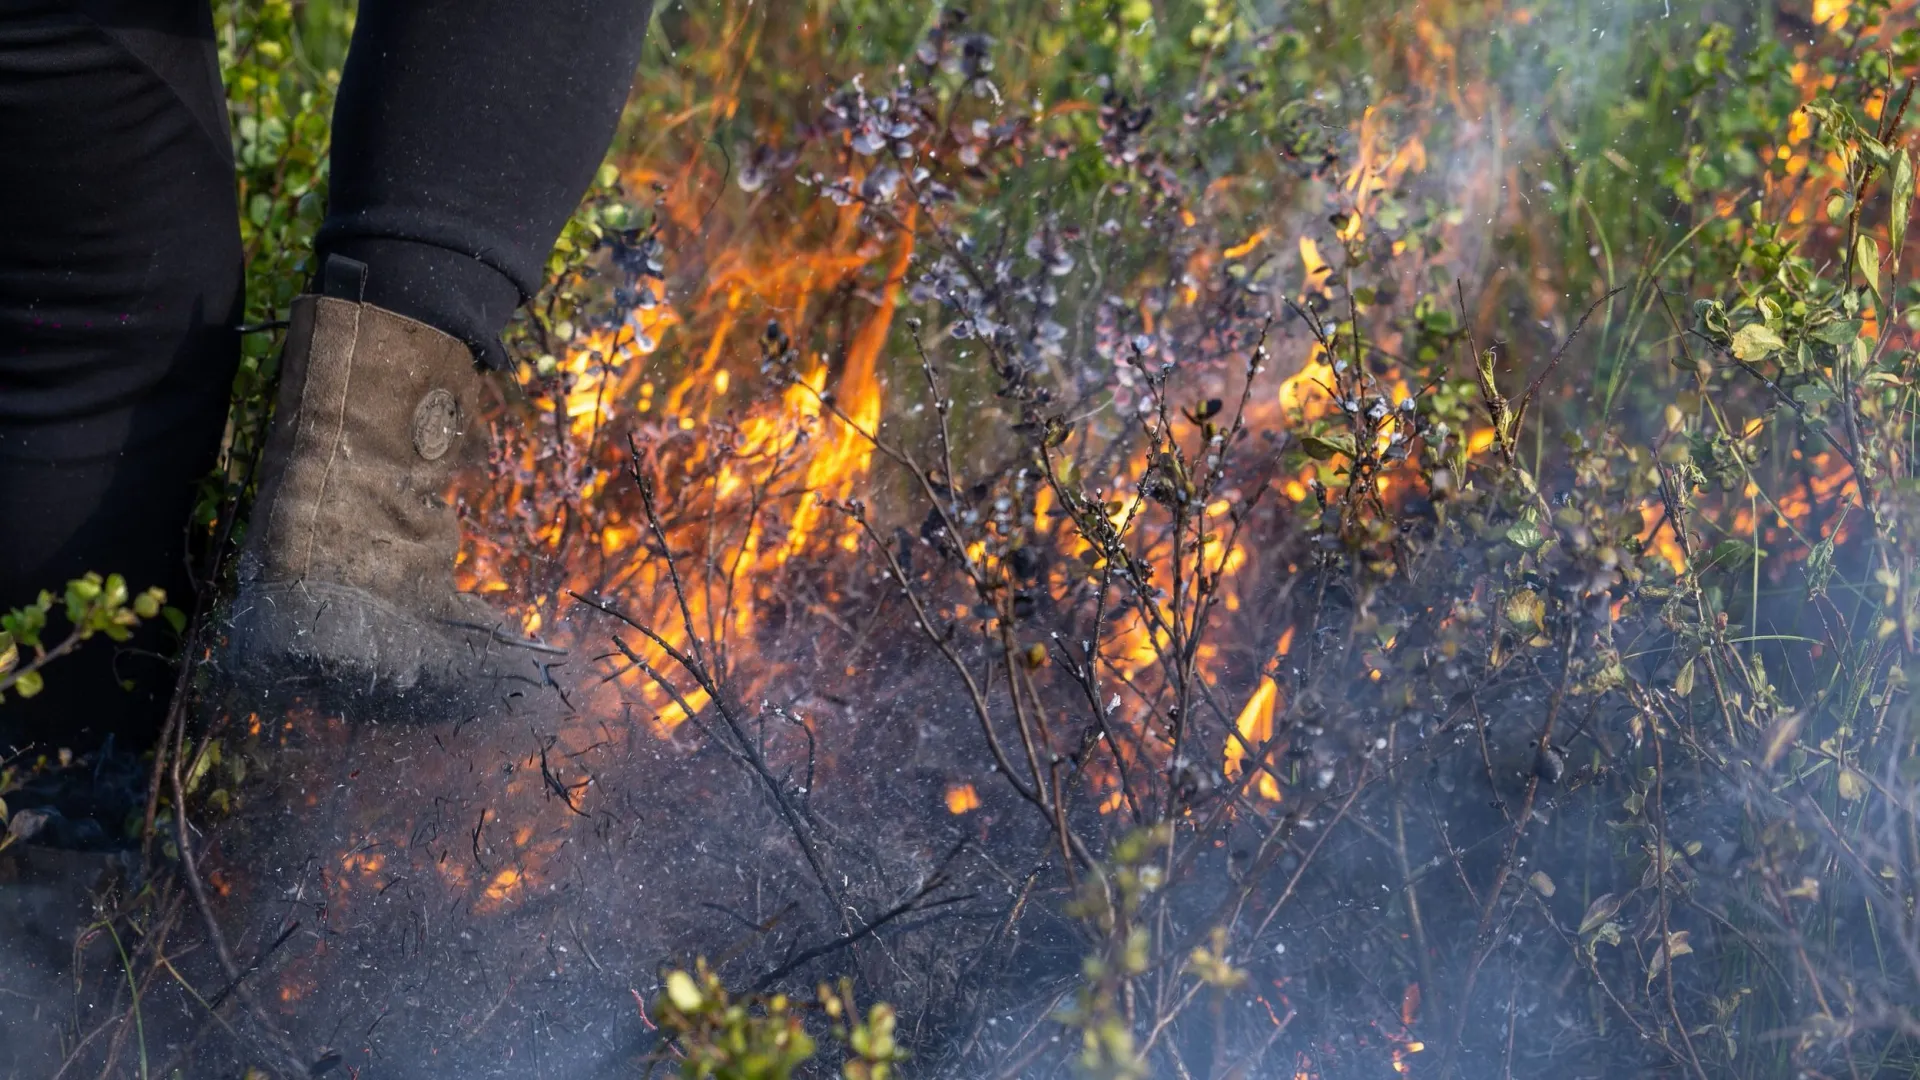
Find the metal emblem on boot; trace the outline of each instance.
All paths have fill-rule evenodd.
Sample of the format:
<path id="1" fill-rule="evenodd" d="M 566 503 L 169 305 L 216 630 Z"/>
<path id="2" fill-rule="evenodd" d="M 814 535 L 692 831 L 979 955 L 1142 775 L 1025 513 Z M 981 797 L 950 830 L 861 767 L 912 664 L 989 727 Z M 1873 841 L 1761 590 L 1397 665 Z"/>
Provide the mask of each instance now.
<path id="1" fill-rule="evenodd" d="M 436 388 L 423 397 L 414 412 L 413 425 L 414 448 L 421 458 L 429 462 L 437 461 L 446 454 L 459 434 L 460 415 L 457 401 L 448 390 Z"/>
<path id="2" fill-rule="evenodd" d="M 483 377 L 466 344 L 431 327 L 363 302 L 365 266 L 334 256 L 323 270 L 324 292 L 295 299 L 284 353 L 274 424 L 269 433 L 230 620 L 229 663 L 243 683 L 266 688 L 288 682 L 345 701 L 458 702 L 463 706 L 487 695 L 501 676 L 533 674 L 527 651 L 563 652 L 509 632 L 517 629 L 477 598 L 457 591 L 452 573 L 459 542 L 458 517 L 446 494 L 473 441 L 468 430 Z"/>

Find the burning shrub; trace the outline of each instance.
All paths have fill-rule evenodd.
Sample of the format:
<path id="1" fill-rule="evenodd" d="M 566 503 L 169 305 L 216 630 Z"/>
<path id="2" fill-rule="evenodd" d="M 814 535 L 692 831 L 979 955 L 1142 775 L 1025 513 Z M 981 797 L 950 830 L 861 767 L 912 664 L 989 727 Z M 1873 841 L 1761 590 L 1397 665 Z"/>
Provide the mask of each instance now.
<path id="1" fill-rule="evenodd" d="M 1627 285 L 1598 284 L 1551 341 L 1476 343 L 1469 327 L 1499 325 L 1497 286 L 1473 306 L 1455 283 L 1462 216 L 1418 208 L 1426 138 L 1369 109 L 1348 139 L 1321 139 L 1304 109 L 1277 135 L 1301 198 L 1333 201 L 1330 233 L 1297 209 L 1242 242 L 1217 241 L 1233 219 L 1180 164 L 1262 86 L 1228 66 L 1170 127 L 1110 89 L 1091 124 L 928 118 L 1011 95 L 937 81 L 948 21 L 889 90 L 850 83 L 796 161 L 796 182 L 820 190 L 875 277 L 867 314 L 769 321 L 758 346 L 790 426 L 751 410 L 695 439 L 652 424 L 629 425 L 647 554 L 582 592 L 647 639 L 619 642 L 615 679 L 637 676 L 665 725 L 693 720 L 760 775 L 769 799 L 790 798 L 793 746 L 746 733 L 809 670 L 813 700 L 858 700 L 865 685 L 908 700 L 957 692 L 988 761 L 947 777 L 993 806 L 992 783 L 1047 828 L 1051 868 L 1081 899 L 1049 916 L 1016 900 L 1008 918 L 1050 920 L 1091 958 L 1038 1007 L 1084 1032 L 1083 1066 L 1097 1076 L 1271 1068 L 1276 1052 L 1302 1074 L 1346 1075 L 1427 1052 L 1440 1076 L 1529 1060 L 1722 1074 L 1753 1027 L 1797 1030 L 1787 1057 L 1801 1065 L 1909 1053 L 1897 1007 L 1917 973 L 1869 963 L 1837 923 L 1814 961 L 1798 912 L 1870 798 L 1880 864 L 1858 856 L 1850 888 L 1899 879 L 1911 788 L 1893 782 L 1913 737 L 1890 710 L 1863 736 L 1827 693 L 1779 689 L 1850 682 L 1881 711 L 1894 708 L 1900 620 L 1888 614 L 1877 646 L 1846 636 L 1855 619 L 1826 614 L 1822 639 L 1761 629 L 1808 626 L 1835 565 L 1896 541 L 1891 528 L 1846 544 L 1836 496 L 1891 508 L 1871 490 L 1898 394 L 1817 414 L 1853 386 L 1904 386 L 1907 361 L 1888 335 L 1862 337 L 1863 313 L 1890 301 L 1859 208 L 1883 180 L 1888 250 L 1903 249 L 1911 165 L 1889 142 L 1901 111 L 1872 71 L 1840 71 L 1830 99 L 1757 103 L 1829 156 L 1844 236 L 1801 236 L 1788 220 L 1807 197 L 1790 154 L 1742 224 L 1717 208 Z M 962 977 L 972 1016 L 948 1062 L 1039 1062 L 1053 1051 L 1027 1034 L 996 1045 L 979 1021 L 1012 1002 L 994 980 Z M 1612 364 L 1606 392 L 1668 398 L 1651 422 L 1582 415 L 1558 380 L 1569 355 Z M 791 643 L 794 625 L 836 610 L 867 613 L 845 666 Z M 1772 987 L 1728 986 L 1684 959 L 1707 940 L 1769 958 Z M 1709 29 L 1680 92 L 1694 111 L 1728 94 L 1729 37 Z M 1002 209 L 1004 191 L 1047 191 L 1049 160 L 1089 169 L 1098 210 L 1062 196 Z M 1791 565 L 1763 546 L 1792 542 L 1806 555 L 1811 591 L 1803 605 L 1761 588 Z M 1694 160 L 1661 180 L 1683 207 L 1725 180 Z M 1284 280 L 1258 251 L 1276 228 L 1298 236 L 1300 277 Z M 889 335 L 905 352 L 883 410 L 874 380 Z M 1761 48 L 1744 85 L 1767 85 L 1793 58 Z M 1900 900 L 1849 893 L 1908 936 Z M 892 328 L 899 290 L 941 312 Z M 1523 1004 L 1515 987 L 1542 983 L 1588 990 Z M 1836 278 L 1793 251 L 1833 243 Z M 1671 375 L 1621 379 L 1641 359 L 1672 359 Z M 811 748 L 834 733 L 818 719 L 789 725 Z M 1790 1007 L 1804 981 L 1824 1003 L 1812 1020 Z M 1900 572 L 1883 568 L 1886 611 L 1900 610 Z M 1831 979 L 1859 1003 L 1836 1025 Z M 650 616 L 605 598 L 661 596 Z M 1880 16 L 1857 12 L 1840 36 L 1870 32 Z M 944 665 L 949 692 L 926 684 L 927 660 Z M 1787 746 L 1809 755 L 1782 787 Z M 611 485 L 591 513 L 622 514 Z M 981 165 L 995 148 L 1014 155 L 996 174 Z M 1825 808 L 1806 782 L 1830 771 Z M 1702 300 L 1688 323 L 1671 294 Z M 1673 334 L 1641 343 L 1651 317 Z M 1762 996 L 1774 1019 L 1744 1022 Z"/>
<path id="2" fill-rule="evenodd" d="M 469 493 L 466 578 L 594 659 L 533 677 L 514 725 L 380 733 L 301 713 L 210 726 L 253 779 L 216 841 L 238 867 L 220 903 L 254 965 L 230 982 L 296 1061 L 346 1061 L 334 1031 L 419 1068 L 494 1068 L 518 1032 L 570 1032 L 561 1068 L 680 1055 L 685 1075 L 815 1075 L 824 1034 L 853 1048 L 846 1075 L 1345 1076 L 1886 1074 L 1911 1067 L 1920 964 L 1915 733 L 1903 669 L 1915 645 L 1912 287 L 1898 281 L 1915 178 L 1903 131 L 1916 36 L 1885 3 L 1828 4 L 1804 32 L 1643 20 L 1570 28 L 1559 15 L 1466 7 L 1334 17 L 1077 3 L 929 17 L 735 8 L 663 21 L 679 64 L 634 106 L 642 149 L 612 164 L 556 254 L 554 286 L 518 328 L 521 400 L 502 401 L 488 484 Z M 850 986 L 891 1006 L 856 1025 Z M 659 986 L 653 1033 L 630 996 Z M 1593 107 L 1594 85 L 1634 88 Z"/>

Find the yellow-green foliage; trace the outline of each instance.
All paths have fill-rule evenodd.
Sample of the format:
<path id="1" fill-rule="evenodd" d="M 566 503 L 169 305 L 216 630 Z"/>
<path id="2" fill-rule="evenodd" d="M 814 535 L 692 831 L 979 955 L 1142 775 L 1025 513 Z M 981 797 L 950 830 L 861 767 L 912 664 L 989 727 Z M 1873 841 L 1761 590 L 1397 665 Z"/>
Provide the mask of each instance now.
<path id="1" fill-rule="evenodd" d="M 702 958 L 691 972 L 679 968 L 668 972 L 652 1010 L 655 1023 L 669 1039 L 685 1080 L 789 1080 L 798 1068 L 812 1061 L 818 1045 L 806 1026 L 806 1014 L 818 1014 L 829 1035 L 847 1051 L 840 1075 L 847 1080 L 892 1080 L 905 1056 L 895 1037 L 896 1016 L 891 1006 L 876 1003 L 861 1020 L 849 982 L 843 981 L 837 988 L 820 985 L 815 1002 L 797 1002 L 783 994 L 734 998 Z"/>
<path id="2" fill-rule="evenodd" d="M 127 640 L 142 621 L 166 615 L 178 628 L 179 612 L 165 607 L 165 592 L 155 587 L 134 595 L 121 575 L 90 573 L 69 582 L 60 598 L 44 590 L 34 603 L 0 614 L 0 702 L 4 702 L 9 689 L 23 698 L 35 696 L 45 685 L 41 667 L 97 635 L 118 642 Z M 50 640 L 46 637 L 49 614 L 61 605 L 70 630 L 62 639 Z"/>

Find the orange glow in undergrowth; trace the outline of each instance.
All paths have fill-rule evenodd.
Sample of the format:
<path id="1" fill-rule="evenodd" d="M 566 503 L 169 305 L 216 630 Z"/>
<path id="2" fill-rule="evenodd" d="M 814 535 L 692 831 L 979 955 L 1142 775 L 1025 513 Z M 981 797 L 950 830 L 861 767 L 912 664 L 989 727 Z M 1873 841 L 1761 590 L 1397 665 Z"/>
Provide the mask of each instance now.
<path id="1" fill-rule="evenodd" d="M 1674 536 L 1662 502 L 1657 499 L 1648 499 L 1641 506 L 1642 531 L 1639 538 L 1647 548 L 1665 562 L 1677 575 L 1686 571 L 1685 554 Z"/>
<path id="2" fill-rule="evenodd" d="M 898 227 L 876 235 L 857 227 L 862 211 L 856 206 L 815 215 L 796 218 L 787 230 L 709 228 L 712 177 L 698 156 L 677 167 L 629 166 L 623 179 L 635 190 L 650 186 L 670 194 L 658 203 L 665 218 L 698 238 L 699 255 L 675 252 L 704 266 L 697 288 L 684 295 L 649 286 L 655 302 L 617 330 L 595 330 L 557 362 L 559 380 L 527 383 L 540 411 L 564 414 L 569 434 L 586 452 L 613 423 L 643 416 L 667 433 L 696 430 L 715 418 L 715 403 L 739 385 L 727 366 L 772 311 L 786 327 L 805 327 L 810 314 L 847 286 L 855 287 L 849 334 L 837 358 L 800 349 L 795 383 L 773 400 L 750 403 L 730 417 L 732 454 L 715 468 L 709 498 L 716 507 L 738 508 L 781 458 L 798 496 L 777 534 L 757 518 L 739 545 L 734 586 L 721 593 L 693 589 L 684 615 L 659 600 L 639 615 L 675 648 L 686 645 L 685 623 L 750 635 L 768 575 L 796 556 L 831 546 L 857 551 L 859 538 L 825 503 L 851 495 L 871 466 L 873 447 L 864 433 L 878 431 L 886 405 L 881 360 L 892 343 L 896 311 L 915 250 L 915 209 L 905 208 Z M 1427 164 L 1420 137 L 1393 139 L 1387 112 L 1369 109 L 1358 124 L 1359 161 L 1341 188 L 1351 205 L 1342 238 L 1354 238 L 1377 199 Z M 678 701 L 637 665 L 625 665 L 614 679 L 624 693 L 645 702 L 660 733 L 670 732 L 709 702 L 697 688 L 682 686 Z M 1326 415 L 1331 370 L 1316 348 L 1306 365 L 1281 385 L 1279 402 L 1305 419 Z M 616 509 L 589 523 L 596 564 L 614 563 L 652 541 L 642 524 Z M 463 586 L 507 597 L 516 568 L 496 563 L 486 545 L 475 545 L 461 566 Z M 1163 645 L 1138 616 L 1119 631 L 1114 652 L 1121 672 L 1144 672 Z M 493 501 L 508 508 L 530 503 L 539 445 L 529 440 Z M 622 595 L 659 598 L 670 591 L 657 559 L 641 559 L 612 578 Z M 531 529 L 540 546 L 558 550 L 584 527 L 570 514 L 550 514 Z M 1309 285 L 1318 288 L 1333 274 L 1313 236 L 1296 236 Z M 604 468 L 582 477 L 578 502 L 602 500 L 623 478 Z M 1275 237 L 1270 225 L 1216 251 L 1228 259 L 1244 258 Z M 1220 574 L 1231 580 L 1249 564 L 1244 546 L 1221 551 Z M 587 575 L 584 564 L 565 589 L 605 593 L 610 583 Z M 523 614 L 523 630 L 535 635 L 555 620 L 534 609 Z M 668 667 L 665 653 L 646 640 L 632 644 L 656 668 Z M 1289 498 L 1305 499 L 1303 477 L 1281 484 Z M 1045 496 L 1034 507 L 1035 528 L 1047 528 Z M 1239 590 L 1228 585 L 1225 608 L 1239 610 Z M 677 372 L 659 362 L 668 353 L 685 359 Z M 658 482 L 670 489 L 680 477 L 662 473 Z M 1154 310 L 1141 308 L 1150 329 Z"/>
<path id="3" fill-rule="evenodd" d="M 1273 679 L 1263 676 L 1236 718 L 1235 726 L 1240 738 L 1226 741 L 1224 773 L 1229 779 L 1239 776 L 1250 753 L 1257 753 L 1272 737 L 1275 708 L 1280 696 L 1278 687 Z M 1281 802 L 1282 794 L 1271 772 L 1263 771 L 1255 782 L 1255 789 L 1261 797 L 1271 802 Z"/>
<path id="4" fill-rule="evenodd" d="M 817 452 L 806 473 L 806 487 L 817 497 L 804 501 L 795 516 L 788 546 L 789 552 L 799 551 L 820 513 L 819 498 L 843 498 L 850 493 L 853 481 L 868 471 L 873 451 L 870 435 L 879 429 L 883 393 L 877 374 L 877 365 L 892 328 L 898 296 L 913 256 L 915 211 L 907 212 L 894 257 L 879 293 L 879 303 L 859 329 L 848 348 L 837 397 L 848 422 L 835 424 L 829 447 Z"/>
<path id="5" fill-rule="evenodd" d="M 688 645 L 686 625 L 728 639 L 730 665 L 747 700 L 783 676 L 777 656 L 759 656 L 755 641 L 788 573 L 814 566 L 839 568 L 863 540 L 828 503 L 864 493 L 875 457 L 868 437 L 919 399 L 886 384 L 889 371 L 913 357 L 899 327 L 913 260 L 933 244 L 910 208 L 900 215 L 904 229 L 868 230 L 857 205 L 726 221 L 734 199 L 710 222 L 714 190 L 727 182 L 708 158 L 696 154 L 680 165 L 629 167 L 625 179 L 636 192 L 657 181 L 665 192 L 660 212 L 689 240 L 673 259 L 700 267 L 684 290 L 655 288 L 652 305 L 615 329 L 595 329 L 556 359 L 557 378 L 525 380 L 539 415 L 558 418 L 568 444 L 508 443 L 486 509 L 518 535 L 471 538 L 460 572 L 463 586 L 521 603 L 528 633 L 559 627 L 567 590 L 618 597 L 675 649 Z M 1241 223 L 1203 243 L 1210 260 L 1299 254 L 1301 296 L 1325 293 L 1354 244 L 1386 248 L 1376 216 L 1386 200 L 1428 167 L 1427 107 L 1487 92 L 1449 79 L 1455 58 L 1442 30 L 1422 20 L 1411 75 L 1435 102 L 1389 100 L 1366 109 L 1355 127 L 1355 165 L 1329 187 L 1343 214 L 1331 232 Z M 683 615 L 652 536 L 603 444 L 633 428 L 659 449 L 648 463 L 661 490 L 720 520 L 740 523 L 721 585 L 687 589 Z M 1322 347 L 1294 339 L 1275 374 L 1258 384 L 1248 425 L 1272 429 L 1329 418 L 1336 373 Z M 670 737 L 712 703 L 703 689 L 682 680 L 675 698 L 643 670 L 614 658 L 613 687 L 657 736 Z M 1249 750 L 1271 741 L 1286 695 L 1263 675 L 1235 714 L 1222 761 L 1229 776 L 1243 775 Z M 1125 679 L 1148 678 L 1168 639 L 1136 610 L 1115 621 L 1104 654 Z M 771 317 L 794 336 L 793 383 L 756 395 L 757 340 Z M 1243 616 L 1244 577 L 1275 572 L 1254 545 L 1221 543 L 1217 553 L 1226 612 Z M 1830 462 L 1812 482 L 1778 497 L 1783 515 L 1805 529 L 1851 480 Z M 475 874 L 471 885 L 496 905 L 512 902 L 539 878 L 540 841 L 524 841 L 516 869 Z M 1342 461 L 1276 475 L 1271 484 L 1291 503 L 1305 503 L 1315 479 L 1334 488 Z M 515 554 L 532 545 L 565 569 L 545 596 L 521 596 L 526 570 Z M 1077 543 L 1044 487 L 1021 523 L 1070 545 Z M 1117 526 L 1135 509 L 1144 456 L 1113 466 Z M 1678 570 L 1683 560 L 1670 528 L 1651 532 L 1661 513 L 1656 500 L 1641 510 L 1653 554 Z M 1103 758 L 1085 772 L 1101 811 L 1120 811 L 1126 801 Z M 570 491 L 542 491 L 543 454 L 579 458 Z M 950 814 L 967 814 L 981 805 L 971 785 L 953 785 L 942 798 Z M 675 674 L 665 650 L 629 634 L 628 644 L 657 670 Z M 1430 269 L 1418 244 L 1392 248 L 1395 272 Z M 1188 315 L 1141 301 L 1137 313 L 1150 330 Z M 1418 489 L 1410 475 L 1374 476 L 1379 490 L 1396 499 Z M 1411 392 L 1404 371 L 1382 375 L 1378 391 L 1397 402 Z M 1280 784 L 1263 771 L 1246 785 L 1269 803 L 1282 800 Z M 1490 453 L 1494 432 L 1483 427 L 1463 433 L 1470 456 Z M 776 475 L 783 495 L 770 512 L 753 504 Z M 1167 544 L 1148 544 L 1142 553 L 1159 570 L 1171 556 Z M 1220 678 L 1214 652 L 1198 656 L 1204 678 Z M 1797 120 L 1788 140 L 1803 153 L 1810 131 Z M 1296 638 L 1288 626 L 1272 654 L 1288 656 Z M 1206 508 L 1209 522 L 1226 520 L 1224 500 Z M 1503 182 L 1491 173 L 1470 180 L 1490 190 Z M 1211 229 L 1204 206 L 1191 227 Z M 996 565 L 985 549 L 973 554 L 982 566 Z M 835 603 L 831 581 L 816 603 Z"/>
<path id="6" fill-rule="evenodd" d="M 1345 187 L 1353 201 L 1353 213 L 1347 217 L 1339 232 L 1342 241 L 1355 242 L 1364 236 L 1364 221 L 1376 197 L 1398 187 L 1409 173 L 1423 172 L 1428 164 L 1423 140 L 1416 135 L 1406 138 L 1396 146 L 1389 145 L 1381 106 L 1374 105 L 1364 110 L 1358 133 L 1358 163 L 1347 176 Z"/>
<path id="7" fill-rule="evenodd" d="M 974 786 L 969 783 L 948 785 L 945 796 L 945 804 L 949 813 L 955 815 L 966 814 L 980 807 L 981 800 Z"/>
<path id="8" fill-rule="evenodd" d="M 1321 254 L 1317 242 L 1310 236 L 1301 234 L 1298 243 L 1303 275 L 1302 298 L 1315 293 L 1328 294 L 1332 271 L 1329 265 Z"/>
<path id="9" fill-rule="evenodd" d="M 1829 450 L 1805 458 L 1805 472 L 1789 480 L 1784 491 L 1769 494 L 1774 506 L 1769 507 L 1752 481 L 1741 491 L 1700 499 L 1693 509 L 1733 537 L 1752 542 L 1758 524 L 1758 540 L 1769 561 L 1803 559 L 1808 549 L 1798 538 L 1814 541 L 1831 531 L 1836 545 L 1844 543 L 1850 531 L 1844 523 L 1830 527 L 1822 523 L 1837 520 L 1843 507 L 1861 507 L 1857 482 L 1847 464 Z M 1660 499 L 1648 498 L 1639 508 L 1643 525 L 1638 538 L 1648 552 L 1678 575 L 1687 572 L 1687 560 Z"/>
<path id="10" fill-rule="evenodd" d="M 1230 260 L 1242 258 L 1251 253 L 1263 241 L 1270 235 L 1271 229 L 1262 228 L 1257 230 L 1241 243 L 1225 249 L 1222 253 L 1223 257 Z"/>
<path id="11" fill-rule="evenodd" d="M 584 462 L 614 423 L 657 420 L 657 432 L 690 430 L 711 420 L 715 402 L 735 386 L 722 358 L 756 347 L 741 327 L 765 325 L 742 314 L 750 306 L 778 310 L 786 321 L 803 324 L 810 304 L 879 263 L 885 270 L 833 371 L 823 356 L 802 354 L 793 386 L 733 418 L 724 458 L 705 443 L 685 465 L 713 467 L 709 498 L 731 514 L 762 488 L 775 465 L 790 470 L 788 485 L 808 493 L 794 504 L 778 541 L 769 544 L 765 518 L 756 518 L 737 549 L 737 588 L 722 593 L 693 588 L 686 597 L 693 626 L 749 632 L 766 573 L 818 542 L 853 545 L 857 535 L 838 527 L 820 500 L 846 497 L 869 468 L 872 449 L 866 434 L 878 429 L 884 393 L 879 371 L 914 245 L 912 212 L 884 243 L 856 228 L 858 208 L 833 209 L 834 229 L 824 239 L 772 238 L 764 257 L 753 252 L 758 245 L 715 236 L 702 289 L 683 300 L 655 293 L 655 303 L 615 331 L 595 330 L 558 362 L 554 378 L 526 377 L 538 413 L 565 415 L 568 434 Z M 603 500 L 608 491 L 628 482 L 611 468 L 588 473 L 570 503 L 605 507 L 586 523 L 564 504 L 527 527 L 537 546 L 552 549 L 588 538 L 598 566 L 620 561 L 652 539 L 627 499 Z M 496 516 L 521 517 L 542 498 L 538 479 L 549 451 L 539 439 L 524 440 L 487 499 Z M 615 677 L 623 691 L 645 702 L 663 735 L 709 703 L 701 688 L 682 685 L 679 701 L 634 664 Z M 514 537 L 501 544 L 473 543 L 464 551 L 458 573 L 462 587 L 507 598 L 520 571 L 494 555 L 512 549 Z M 616 578 L 621 594 L 663 598 L 671 592 L 659 560 L 638 558 Z M 687 645 L 686 621 L 671 605 L 639 612 L 676 649 Z M 607 591 L 587 559 L 566 558 L 574 571 L 558 595 Z M 666 378 L 655 364 L 656 351 L 674 334 L 682 335 L 676 352 L 693 360 L 678 376 Z M 540 610 L 552 597 L 534 597 L 537 607 L 522 613 L 522 630 L 536 636 L 551 620 Z M 658 671 L 671 668 L 669 657 L 649 640 L 634 645 Z M 661 474 L 662 489 L 675 490 L 678 477 Z M 680 216 L 672 199 L 665 212 Z M 598 532 L 581 537 L 582 524 Z"/>
<path id="12" fill-rule="evenodd" d="M 523 877 L 521 872 L 513 868 L 506 868 L 495 874 L 484 895 L 490 900 L 503 901 L 521 884 Z"/>
<path id="13" fill-rule="evenodd" d="M 1334 381 L 1334 371 L 1321 347 L 1316 343 L 1311 348 L 1307 359 L 1297 371 L 1283 379 L 1277 391 L 1278 404 L 1287 412 L 1300 414 L 1303 419 L 1313 419 L 1326 415 L 1331 409 L 1331 401 L 1327 389 Z"/>
<path id="14" fill-rule="evenodd" d="M 1411 1038 L 1411 1030 L 1416 1018 L 1421 1000 L 1421 989 L 1418 983 L 1411 983 L 1404 990 L 1401 1004 L 1399 1030 L 1382 1032 L 1392 1045 L 1391 1056 L 1391 1067 L 1396 1074 L 1410 1075 L 1410 1057 L 1425 1050 L 1424 1042 Z"/>

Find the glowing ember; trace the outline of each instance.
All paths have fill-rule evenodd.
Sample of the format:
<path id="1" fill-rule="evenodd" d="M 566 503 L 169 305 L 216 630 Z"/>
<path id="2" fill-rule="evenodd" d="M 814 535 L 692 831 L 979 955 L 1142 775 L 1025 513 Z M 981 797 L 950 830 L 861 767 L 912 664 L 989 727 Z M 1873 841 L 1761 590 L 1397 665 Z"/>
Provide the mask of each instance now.
<path id="1" fill-rule="evenodd" d="M 945 795 L 945 804 L 949 813 L 956 815 L 965 814 L 979 808 L 981 804 L 979 796 L 973 785 L 969 783 L 949 785 Z"/>

